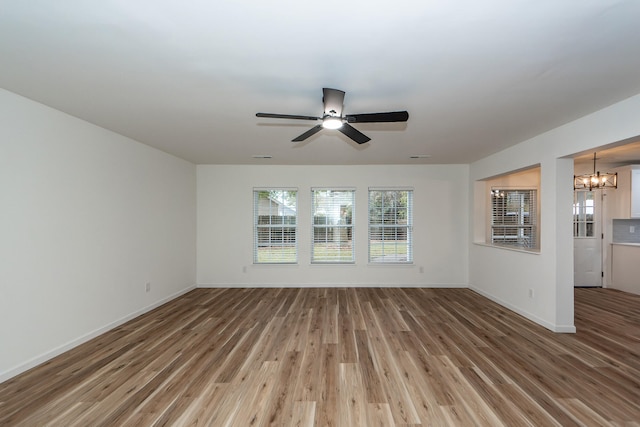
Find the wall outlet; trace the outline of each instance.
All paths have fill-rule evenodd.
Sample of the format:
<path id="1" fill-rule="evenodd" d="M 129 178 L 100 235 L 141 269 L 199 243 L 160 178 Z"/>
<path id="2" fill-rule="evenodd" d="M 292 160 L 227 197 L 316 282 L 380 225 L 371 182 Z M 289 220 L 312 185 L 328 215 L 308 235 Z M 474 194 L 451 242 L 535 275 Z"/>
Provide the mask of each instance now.
<path id="1" fill-rule="evenodd" d="M 419 272 L 422 273 L 424 273 L 424 267 L 422 266 L 419 267 Z"/>
<path id="2" fill-rule="evenodd" d="M 635 226 L 631 225 L 629 228 L 629 232 L 631 233 L 635 233 Z"/>
<path id="3" fill-rule="evenodd" d="M 534 298 L 534 291 L 533 289 L 529 289 L 528 294 L 529 298 Z"/>
<path id="4" fill-rule="evenodd" d="M 148 281 L 145 285 L 145 290 L 146 292 L 150 292 L 151 288 L 151 283 L 149 282 Z"/>

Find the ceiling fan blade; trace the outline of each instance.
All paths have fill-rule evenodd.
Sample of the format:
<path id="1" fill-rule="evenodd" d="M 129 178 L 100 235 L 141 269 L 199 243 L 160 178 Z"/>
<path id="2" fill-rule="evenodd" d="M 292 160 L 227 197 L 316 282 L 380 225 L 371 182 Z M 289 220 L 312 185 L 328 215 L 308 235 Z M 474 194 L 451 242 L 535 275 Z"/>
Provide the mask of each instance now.
<path id="1" fill-rule="evenodd" d="M 324 115 L 329 115 L 333 116 L 342 117 L 342 112 L 344 101 L 345 92 L 337 89 L 323 88 Z"/>
<path id="2" fill-rule="evenodd" d="M 343 123 L 343 125 L 338 130 L 348 137 L 355 141 L 356 143 L 361 144 L 368 142 L 371 139 L 347 123 Z"/>
<path id="3" fill-rule="evenodd" d="M 371 113 L 359 114 L 354 114 L 346 115 L 345 117 L 349 123 L 365 123 L 388 122 L 407 122 L 409 115 L 407 111 L 396 111 L 394 112 Z"/>
<path id="4" fill-rule="evenodd" d="M 292 142 L 298 142 L 303 141 L 313 135 L 320 131 L 323 128 L 321 124 L 315 126 L 299 136 L 292 140 Z"/>
<path id="5" fill-rule="evenodd" d="M 267 118 L 292 119 L 303 120 L 319 120 L 322 118 L 312 116 L 296 115 L 279 114 L 271 113 L 256 113 L 256 117 Z"/>

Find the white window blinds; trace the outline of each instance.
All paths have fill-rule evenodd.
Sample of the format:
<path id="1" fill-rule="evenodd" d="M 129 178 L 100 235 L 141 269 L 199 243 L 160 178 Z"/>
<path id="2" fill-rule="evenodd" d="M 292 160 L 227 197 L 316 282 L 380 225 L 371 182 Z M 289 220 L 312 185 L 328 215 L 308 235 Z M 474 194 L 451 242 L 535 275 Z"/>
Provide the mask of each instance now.
<path id="1" fill-rule="evenodd" d="M 254 189 L 254 263 L 297 263 L 297 189 Z"/>
<path id="2" fill-rule="evenodd" d="M 369 189 L 369 212 L 368 216 L 369 226 L 368 234 L 369 244 L 369 263 L 413 263 L 413 191 L 405 189 Z"/>
<path id="3" fill-rule="evenodd" d="M 349 189 L 313 189 L 312 190 L 312 263 L 350 263 L 354 262 L 353 238 L 355 194 L 355 190 Z"/>
<path id="4" fill-rule="evenodd" d="M 498 189 L 491 190 L 491 244 L 513 247 L 524 249 L 539 249 L 537 238 L 537 189 Z"/>

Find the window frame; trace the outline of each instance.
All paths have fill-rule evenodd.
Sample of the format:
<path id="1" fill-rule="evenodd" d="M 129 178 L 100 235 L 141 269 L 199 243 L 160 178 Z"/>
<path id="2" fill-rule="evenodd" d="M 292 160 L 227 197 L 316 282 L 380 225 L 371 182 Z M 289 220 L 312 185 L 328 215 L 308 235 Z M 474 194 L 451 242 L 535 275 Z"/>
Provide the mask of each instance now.
<path id="1" fill-rule="evenodd" d="M 299 259 L 298 242 L 299 242 L 298 197 L 299 192 L 297 188 L 277 187 L 279 188 L 253 188 L 253 207 L 254 211 L 253 220 L 253 232 L 254 236 L 253 251 L 253 264 L 259 265 L 280 264 L 297 264 Z M 269 223 L 260 223 L 260 217 L 266 215 L 259 215 L 260 211 L 260 194 L 265 192 L 278 192 L 282 193 L 283 199 L 279 200 L 270 199 L 270 201 L 280 204 L 278 211 L 280 206 L 284 206 L 283 210 L 293 211 L 296 215 L 269 215 Z M 293 253 L 293 259 L 287 259 L 286 256 L 279 257 L 273 252 L 267 251 L 267 256 L 271 255 L 273 258 L 265 260 L 260 260 L 261 228 L 263 232 L 267 230 L 268 235 L 267 242 L 269 248 L 280 247 L 284 253 L 286 247 L 292 247 Z M 294 193 L 294 206 L 286 205 L 284 198 L 284 193 Z M 277 237 L 278 229 L 282 229 L 280 234 L 282 241 L 278 244 L 273 245 L 272 236 L 275 232 Z M 272 223 L 273 216 L 283 218 L 281 222 Z M 294 217 L 293 223 L 286 223 L 285 217 Z M 293 242 L 285 242 L 286 237 L 290 237 L 293 233 Z M 272 204 L 269 202 L 269 211 L 270 213 Z M 293 231 L 286 232 L 286 229 L 292 229 Z"/>
<path id="2" fill-rule="evenodd" d="M 355 264 L 355 222 L 356 200 L 356 189 L 349 187 L 311 187 L 311 237 L 310 242 L 311 246 L 310 257 L 311 264 Z M 321 192 L 338 193 L 351 193 L 350 204 L 350 212 L 345 211 L 348 205 L 339 205 L 335 203 L 331 203 L 324 205 L 334 211 L 329 215 L 324 215 L 324 218 L 333 217 L 333 221 L 349 220 L 350 222 L 344 224 L 336 223 L 317 223 L 317 218 L 320 218 L 317 202 L 316 194 Z M 340 243 L 337 249 L 338 257 L 320 256 L 318 250 L 321 246 L 320 243 L 325 243 L 327 251 L 330 247 L 329 242 L 330 233 L 334 242 L 336 238 L 335 231 L 338 230 L 338 242 Z M 348 253 L 352 255 L 348 258 L 342 256 L 342 242 L 350 242 L 350 249 L 343 252 Z M 316 236 L 324 236 L 324 242 Z M 341 239 L 346 233 L 346 240 Z M 336 216 L 336 207 L 338 210 Z"/>
<path id="3" fill-rule="evenodd" d="M 368 262 L 371 264 L 413 264 L 414 260 L 413 212 L 414 196 L 414 189 L 406 187 L 370 187 L 368 193 Z M 380 221 L 379 225 L 373 222 L 372 208 L 372 196 L 375 193 L 388 193 L 391 192 L 407 192 L 407 204 L 404 208 L 406 217 L 406 225 L 399 222 L 398 212 L 397 208 L 393 210 L 393 222 L 387 224 L 384 211 L 385 209 L 384 201 L 381 205 L 378 214 Z M 388 240 L 395 249 L 391 254 L 391 258 L 386 259 L 385 237 L 387 234 L 387 230 L 391 230 L 397 237 L 399 228 L 405 231 L 400 233 L 406 235 L 406 259 L 402 260 L 398 257 L 402 254 L 398 252 L 399 247 L 397 242 L 402 241 L 397 239 Z M 373 246 L 372 244 L 374 235 L 382 236 L 382 256 L 374 256 Z M 374 228 L 378 230 L 378 233 L 373 232 Z"/>

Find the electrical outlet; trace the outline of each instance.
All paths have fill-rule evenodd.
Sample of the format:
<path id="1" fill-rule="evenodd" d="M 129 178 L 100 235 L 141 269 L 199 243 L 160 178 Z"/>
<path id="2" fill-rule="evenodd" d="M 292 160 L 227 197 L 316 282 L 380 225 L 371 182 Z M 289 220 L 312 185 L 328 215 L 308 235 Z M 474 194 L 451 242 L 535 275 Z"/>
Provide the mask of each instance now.
<path id="1" fill-rule="evenodd" d="M 422 273 L 424 273 L 424 267 L 422 266 L 419 267 L 419 272 Z"/>
<path id="2" fill-rule="evenodd" d="M 534 291 L 533 289 L 529 289 L 528 296 L 529 294 L 529 298 L 534 298 Z"/>
<path id="3" fill-rule="evenodd" d="M 150 292 L 151 288 L 151 283 L 149 282 L 147 282 L 145 286 L 145 290 L 146 292 Z"/>
<path id="4" fill-rule="evenodd" d="M 634 227 L 633 225 L 629 227 L 629 232 L 631 233 L 635 233 L 635 225 Z"/>

